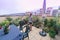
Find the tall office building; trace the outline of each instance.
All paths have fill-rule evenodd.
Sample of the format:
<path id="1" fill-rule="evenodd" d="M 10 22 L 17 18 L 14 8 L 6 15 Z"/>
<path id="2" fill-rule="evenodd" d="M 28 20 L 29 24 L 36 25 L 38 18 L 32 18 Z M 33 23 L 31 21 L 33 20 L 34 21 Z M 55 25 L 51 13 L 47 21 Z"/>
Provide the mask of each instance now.
<path id="1" fill-rule="evenodd" d="M 46 0 L 44 0 L 43 3 L 43 13 L 47 12 L 46 11 Z"/>

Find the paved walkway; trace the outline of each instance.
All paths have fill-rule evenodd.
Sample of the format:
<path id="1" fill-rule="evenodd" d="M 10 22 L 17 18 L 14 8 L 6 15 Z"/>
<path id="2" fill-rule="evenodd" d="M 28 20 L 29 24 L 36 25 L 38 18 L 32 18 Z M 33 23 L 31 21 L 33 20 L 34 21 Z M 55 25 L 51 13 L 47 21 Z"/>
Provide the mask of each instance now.
<path id="1" fill-rule="evenodd" d="M 29 40 L 50 40 L 50 36 L 49 38 L 48 33 L 47 36 L 43 37 L 40 35 L 39 36 L 39 32 L 42 30 L 34 27 L 33 26 L 33 30 L 29 33 Z M 25 40 L 28 40 L 28 38 L 25 38 Z"/>

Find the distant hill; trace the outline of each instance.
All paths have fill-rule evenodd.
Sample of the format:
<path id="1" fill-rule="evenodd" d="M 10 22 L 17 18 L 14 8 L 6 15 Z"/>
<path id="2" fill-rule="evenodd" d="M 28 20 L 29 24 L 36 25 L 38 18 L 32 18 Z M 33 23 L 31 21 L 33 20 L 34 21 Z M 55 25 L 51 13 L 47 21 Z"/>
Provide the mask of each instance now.
<path id="1" fill-rule="evenodd" d="M 26 16 L 26 13 L 15 13 L 13 14 L 12 14 L 0 15 L 0 17 L 7 16 Z"/>

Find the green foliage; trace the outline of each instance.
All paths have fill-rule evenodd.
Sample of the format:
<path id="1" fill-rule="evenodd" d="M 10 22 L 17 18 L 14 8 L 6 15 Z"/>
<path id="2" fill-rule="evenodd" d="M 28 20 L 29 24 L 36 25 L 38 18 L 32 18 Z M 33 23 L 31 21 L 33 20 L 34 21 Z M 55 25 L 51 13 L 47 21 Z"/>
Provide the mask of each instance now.
<path id="1" fill-rule="evenodd" d="M 52 27 L 54 24 L 54 20 L 52 18 L 50 21 L 50 25 L 48 26 Z"/>
<path id="2" fill-rule="evenodd" d="M 49 35 L 51 38 L 55 38 L 56 32 L 52 27 L 49 31 Z"/>
<path id="3" fill-rule="evenodd" d="M 8 31 L 9 23 L 11 23 L 7 20 L 4 21 L 0 24 L 3 26 L 4 30 L 4 34 L 8 34 L 9 30 Z"/>
<path id="4" fill-rule="evenodd" d="M 34 22 L 39 21 L 39 18 L 35 16 L 32 17 L 33 21 Z"/>
<path id="5" fill-rule="evenodd" d="M 34 23 L 34 26 L 38 28 L 40 27 L 40 22 L 36 22 L 38 23 Z"/>
<path id="6" fill-rule="evenodd" d="M 47 27 L 48 23 L 48 19 L 45 19 L 44 22 L 44 26 Z"/>
<path id="7" fill-rule="evenodd" d="M 12 18 L 9 17 L 5 18 L 9 21 L 12 21 Z"/>
<path id="8" fill-rule="evenodd" d="M 13 21 L 13 25 L 14 23 L 17 27 L 19 24 L 20 19 L 18 18 L 14 20 Z"/>
<path id="9" fill-rule="evenodd" d="M 28 21 L 28 17 L 26 17 L 25 20 Z"/>
<path id="10" fill-rule="evenodd" d="M 8 34 L 9 31 L 8 28 L 11 20 L 9 19 L 10 20 L 5 20 L 2 22 L 0 24 L 4 29 L 4 34 Z"/>
<path id="11" fill-rule="evenodd" d="M 48 33 L 49 31 L 48 27 L 46 27 L 45 26 L 44 31 Z"/>
<path id="12" fill-rule="evenodd" d="M 10 22 L 7 20 L 4 21 L 0 23 L 1 26 L 5 26 L 9 24 Z"/>
<path id="13" fill-rule="evenodd" d="M 8 34 L 9 31 L 8 26 L 5 26 L 4 29 L 4 34 Z"/>
<path id="14" fill-rule="evenodd" d="M 56 25 L 56 21 L 54 19 L 50 19 L 50 20 L 47 25 L 50 29 L 50 27 L 55 27 Z"/>
<path id="15" fill-rule="evenodd" d="M 43 26 L 48 26 L 44 28 L 45 31 L 49 33 L 49 35 L 51 38 L 55 38 L 56 33 L 56 29 L 57 25 L 55 24 L 57 24 L 56 20 L 52 19 L 51 19 L 48 21 L 47 22 L 47 18 L 44 23 L 46 24 Z"/>
<path id="16" fill-rule="evenodd" d="M 40 27 L 40 23 L 41 23 L 38 17 L 34 16 L 32 17 L 33 25 L 34 26 L 38 28 Z M 25 20 L 28 21 L 28 17 L 27 16 Z"/>
<path id="17" fill-rule="evenodd" d="M 41 22 L 37 17 L 35 21 L 34 19 L 33 25 L 38 28 L 41 26 Z"/>
<path id="18" fill-rule="evenodd" d="M 51 19 L 47 20 L 49 19 L 45 19 L 44 24 L 45 28 L 44 26 L 44 31 L 49 33 L 49 35 L 51 38 L 55 38 L 56 33 L 56 29 L 57 31 L 60 30 L 60 23 L 58 23 L 58 20 L 54 18 Z M 43 22 L 41 21 L 40 20 L 37 16 L 33 16 L 33 26 L 37 27 L 38 28 L 39 28 L 41 23 Z M 28 21 L 28 18 L 27 19 Z"/>
<path id="19" fill-rule="evenodd" d="M 60 31 L 60 23 L 58 23 L 57 22 L 56 29 Z"/>

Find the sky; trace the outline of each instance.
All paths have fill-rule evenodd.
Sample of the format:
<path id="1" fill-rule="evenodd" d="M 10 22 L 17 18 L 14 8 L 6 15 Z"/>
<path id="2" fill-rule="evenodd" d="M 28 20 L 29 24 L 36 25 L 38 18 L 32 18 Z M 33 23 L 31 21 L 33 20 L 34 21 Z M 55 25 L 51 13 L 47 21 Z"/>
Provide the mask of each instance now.
<path id="1" fill-rule="evenodd" d="M 0 0 L 0 15 L 6 14 L 17 13 L 21 13 L 29 11 L 35 10 L 39 9 L 43 7 L 43 1 L 45 0 Z M 60 6 L 60 0 L 46 0 L 46 7 L 48 8 L 49 7 L 53 7 L 55 9 L 59 8 L 57 7 Z"/>

